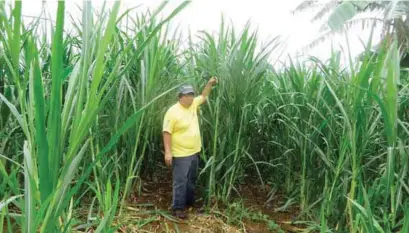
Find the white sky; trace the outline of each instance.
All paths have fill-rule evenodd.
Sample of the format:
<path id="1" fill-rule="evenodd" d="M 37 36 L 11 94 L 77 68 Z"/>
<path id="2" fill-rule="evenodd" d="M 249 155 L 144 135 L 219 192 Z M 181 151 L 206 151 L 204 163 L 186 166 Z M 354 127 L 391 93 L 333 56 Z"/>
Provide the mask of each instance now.
<path id="1" fill-rule="evenodd" d="M 217 31 L 220 25 L 221 13 L 225 16 L 227 22 L 232 21 L 237 29 L 241 29 L 250 18 L 253 29 L 258 29 L 260 43 L 268 40 L 280 35 L 287 39 L 287 47 L 284 56 L 288 53 L 294 56 L 296 52 L 316 38 L 320 35 L 319 31 L 320 23 L 311 23 L 310 20 L 314 13 L 310 11 L 294 15 L 290 12 L 303 0 L 193 0 L 179 15 L 174 18 L 171 25 L 175 26 L 179 25 L 183 32 L 187 32 L 190 27 L 193 36 L 197 30 Z M 340 49 L 340 43 L 346 49 L 345 35 L 340 35 L 310 51 L 306 54 L 317 56 L 322 59 L 330 57 L 331 41 L 336 49 Z M 351 52 L 353 56 L 361 52 L 363 48 L 361 43 L 358 38 L 360 38 L 367 43 L 369 36 L 369 30 L 364 31 L 359 28 L 355 28 L 349 32 L 349 41 L 351 48 Z M 32 16 L 38 16 L 41 11 L 42 0 L 23 0 L 23 15 Z M 163 1 L 155 0 L 122 0 L 121 11 L 124 11 L 128 7 L 140 5 L 151 8 L 159 5 Z M 77 9 L 76 4 L 82 5 L 82 1 L 78 0 L 66 0 L 66 11 L 76 17 L 80 17 L 81 13 Z M 57 6 L 57 0 L 47 0 L 47 9 L 50 13 L 54 20 Z M 163 13 L 168 14 L 182 2 L 182 0 L 170 0 L 168 5 Z M 92 0 L 93 5 L 99 9 L 103 2 L 102 0 Z M 106 3 L 110 5 L 114 2 L 110 0 Z"/>

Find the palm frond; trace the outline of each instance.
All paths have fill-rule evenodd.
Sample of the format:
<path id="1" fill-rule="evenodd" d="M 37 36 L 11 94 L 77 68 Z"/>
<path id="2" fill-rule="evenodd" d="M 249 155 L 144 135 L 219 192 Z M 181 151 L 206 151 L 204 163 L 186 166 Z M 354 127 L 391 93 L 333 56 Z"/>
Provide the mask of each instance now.
<path id="1" fill-rule="evenodd" d="M 293 14 L 298 13 L 300 13 L 306 11 L 306 10 L 316 8 L 322 6 L 322 5 L 321 1 L 313 0 L 306 0 L 308 1 L 304 1 L 297 6 L 292 12 Z"/>
<path id="2" fill-rule="evenodd" d="M 409 2 L 405 1 L 400 1 L 394 0 L 396 1 L 391 1 L 388 5 L 385 10 L 386 10 L 385 19 L 387 20 L 401 18 L 404 16 L 407 16 L 409 13 Z"/>
<path id="3" fill-rule="evenodd" d="M 390 2 L 388 1 L 380 1 L 378 2 L 374 1 L 376 2 L 371 2 L 366 6 L 364 10 L 377 11 L 386 9 L 385 8 L 385 6 Z"/>
<path id="4" fill-rule="evenodd" d="M 407 51 L 409 48 L 409 22 L 407 19 L 404 21 L 398 19 L 396 20 L 395 21 L 395 25 L 397 37 L 398 40 L 401 48 L 399 49 L 402 51 L 406 53 L 409 51 Z"/>
<path id="5" fill-rule="evenodd" d="M 369 17 L 365 18 L 360 18 L 352 19 L 345 23 L 344 27 L 347 29 L 350 29 L 359 25 L 360 23 L 361 25 L 361 29 L 363 30 L 369 28 L 373 27 L 372 26 L 376 27 L 384 24 L 384 21 L 382 19 L 374 17 Z"/>
<path id="6" fill-rule="evenodd" d="M 330 13 L 336 8 L 339 3 L 339 1 L 337 0 L 331 0 L 323 6 L 319 12 L 312 18 L 311 22 L 317 21 L 321 19 Z"/>
<path id="7" fill-rule="evenodd" d="M 335 31 L 336 30 L 329 30 L 325 32 L 317 38 L 305 46 L 301 48 L 301 52 L 303 53 L 316 47 L 321 44 L 327 40 L 332 38 L 332 37 L 345 31 L 345 28 Z"/>

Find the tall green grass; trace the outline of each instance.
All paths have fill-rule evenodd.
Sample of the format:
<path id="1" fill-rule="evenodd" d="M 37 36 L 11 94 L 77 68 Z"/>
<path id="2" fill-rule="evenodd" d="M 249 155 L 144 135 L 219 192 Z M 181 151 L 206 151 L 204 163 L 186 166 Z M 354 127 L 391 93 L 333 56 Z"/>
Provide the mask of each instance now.
<path id="1" fill-rule="evenodd" d="M 91 2 L 85 1 L 82 8 L 83 14 L 81 33 L 83 38 L 80 50 L 81 56 L 69 61 L 75 68 L 67 75 L 62 71 L 64 54 L 67 48 L 64 39 L 65 1 L 58 2 L 57 17 L 50 47 L 41 47 L 40 49 L 51 49 L 51 66 L 41 71 L 40 51 L 32 29 L 23 32 L 27 34 L 24 41 L 20 41 L 20 33 L 24 28 L 21 22 L 21 1 L 16 1 L 11 18 L 14 24 L 2 47 L 13 55 L 10 60 L 3 52 L 2 57 L 6 62 L 10 84 L 17 86 L 15 96 L 8 98 L 1 93 L 2 107 L 4 103 L 14 116 L 24 136 L 21 140 L 24 159 L 24 198 L 16 204 L 22 213 L 17 222 L 24 232 L 72 232 L 73 207 L 78 207 L 79 189 L 101 159 L 115 144 L 118 138 L 134 125 L 144 110 L 166 92 L 150 95 L 121 122 L 107 141 L 102 144 L 102 150 L 96 152 L 91 163 L 81 165 L 90 148 L 90 131 L 97 122 L 97 116 L 111 99 L 120 77 L 131 70 L 126 57 L 138 60 L 145 49 L 160 28 L 176 14 L 174 13 L 150 29 L 148 36 L 135 49 L 133 37 L 119 42 L 117 24 L 120 2 L 115 2 L 108 17 L 99 16 L 97 21 L 93 21 Z M 95 231 L 100 232 L 111 231 L 110 225 L 115 215 L 119 197 L 119 187 L 118 172 L 117 177 L 115 188 L 112 192 L 111 180 L 115 177 L 106 177 L 106 182 L 101 182 L 104 186 L 95 193 L 100 202 L 104 215 Z M 5 29 L 10 29 L 5 11 L 1 22 Z M 109 58 L 115 58 L 109 68 L 107 66 Z M 24 56 L 19 56 L 21 47 L 24 48 Z M 19 104 L 8 101 L 14 97 Z M 17 181 L 9 187 L 20 186 Z M 183 3 L 175 12 L 184 7 L 187 3 Z M 24 60 L 24 67 L 20 67 L 20 60 Z M 120 50 L 114 50 L 118 43 Z M 50 76 L 50 83 L 46 80 Z"/>
<path id="2" fill-rule="evenodd" d="M 283 72 L 277 73 L 277 77 L 272 79 L 278 87 L 271 91 L 273 97 L 268 102 L 273 121 L 261 121 L 261 127 L 278 135 L 271 135 L 272 145 L 271 150 L 278 150 L 278 159 L 288 166 L 281 171 L 287 175 L 285 185 L 287 193 L 299 200 L 303 216 L 317 216 L 314 210 L 321 203 L 321 221 L 327 226 L 334 226 L 338 232 L 353 232 L 362 231 L 364 226 L 379 226 L 376 228 L 363 230 L 370 232 L 389 232 L 397 227 L 407 201 L 402 199 L 402 191 L 396 192 L 395 186 L 402 188 L 402 181 L 394 181 L 395 177 L 402 175 L 402 167 L 406 167 L 406 163 L 395 163 L 397 156 L 404 158 L 407 151 L 405 144 L 407 133 L 404 127 L 398 127 L 397 123 L 400 119 L 396 112 L 399 105 L 399 93 L 406 92 L 406 86 L 398 83 L 400 70 L 396 65 L 399 59 L 396 45 L 392 41 L 391 46 L 385 46 L 376 57 L 367 56 L 362 62 L 347 70 L 340 70 L 339 60 L 335 54 L 326 64 L 313 58 L 315 67 L 308 69 L 293 64 Z M 402 139 L 396 136 L 399 129 L 403 130 L 401 134 Z M 401 215 L 397 215 L 397 205 Z M 372 211 L 362 213 L 364 209 Z M 299 183 L 300 190 L 296 188 Z M 326 227 L 320 231 L 325 232 Z"/>
<path id="3" fill-rule="evenodd" d="M 207 186 L 209 199 L 214 195 L 226 201 L 234 191 L 237 181 L 243 178 L 244 172 L 248 166 L 253 166 L 257 171 L 258 167 L 253 158 L 256 154 L 251 149 L 251 143 L 248 139 L 254 131 L 253 115 L 257 110 L 257 106 L 265 99 L 259 95 L 260 89 L 266 81 L 269 65 L 267 59 L 272 51 L 278 46 L 277 38 L 270 42 L 258 52 L 256 51 L 257 41 L 257 32 L 252 32 L 248 24 L 238 35 L 233 27 L 227 26 L 222 22 L 218 36 L 214 37 L 206 32 L 200 34 L 198 44 L 193 46 L 191 52 L 192 61 L 190 65 L 195 69 L 191 69 L 195 77 L 205 77 L 197 80 L 201 86 L 210 75 L 219 77 L 220 83 L 214 91 L 208 104 L 203 107 L 203 116 L 202 125 L 206 138 L 204 155 L 205 167 L 201 172 L 209 178 Z M 260 183 L 265 179 L 259 173 Z"/>
<path id="4" fill-rule="evenodd" d="M 218 33 L 201 32 L 190 37 L 187 49 L 182 46 L 183 39 L 177 30 L 172 30 L 168 25 L 189 3 L 183 2 L 168 15 L 161 18 L 166 1 L 151 12 L 139 13 L 137 8 L 119 14 L 120 3 L 116 2 L 110 10 L 95 11 L 89 0 L 81 5 L 82 19 L 71 19 L 74 29 L 68 33 L 64 0 L 58 3 L 56 22 L 36 20 L 27 25 L 21 15 L 22 1 L 15 1 L 9 9 L 3 0 L 0 4 L 0 221 L 10 233 L 20 229 L 25 232 L 68 232 L 93 228 L 98 232 L 111 232 L 116 230 L 130 195 L 139 194 L 143 181 L 168 172 L 163 164 L 163 150 L 161 133 L 163 114 L 177 99 L 174 91 L 178 84 L 188 82 L 194 84 L 199 92 L 210 76 L 218 76 L 219 83 L 212 92 L 209 101 L 200 108 L 200 121 L 203 138 L 199 184 L 205 187 L 204 198 L 209 206 L 214 199 L 227 203 L 240 194 L 239 186 L 248 182 L 260 184 L 261 188 L 273 187 L 266 200 L 274 199 L 274 192 L 287 199 L 281 210 L 294 206 L 300 209 L 299 220 L 303 220 L 313 232 L 407 232 L 409 227 L 408 182 L 408 73 L 399 67 L 399 46 L 394 38 L 389 38 L 377 53 L 370 52 L 371 44 L 367 43 L 363 59 L 342 65 L 340 52 L 328 51 L 331 56 L 327 62 L 311 57 L 305 63 L 292 59 L 282 68 L 276 69 L 270 55 L 280 50 L 280 37 L 275 38 L 262 46 L 257 33 L 248 23 L 240 32 L 222 19 Z M 85 223 L 78 215 L 85 203 L 89 214 Z M 47 41 L 47 28 L 51 25 L 52 41 Z"/>

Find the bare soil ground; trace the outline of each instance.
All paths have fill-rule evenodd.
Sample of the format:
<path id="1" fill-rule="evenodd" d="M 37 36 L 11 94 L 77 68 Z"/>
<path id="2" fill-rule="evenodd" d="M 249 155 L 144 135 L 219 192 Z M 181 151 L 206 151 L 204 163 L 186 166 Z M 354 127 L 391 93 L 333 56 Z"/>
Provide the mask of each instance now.
<path id="1" fill-rule="evenodd" d="M 169 178 L 164 177 L 150 181 L 144 180 L 141 186 L 141 194 L 137 195 L 137 187 L 134 188 L 135 192 L 131 194 L 120 217 L 115 217 L 114 224 L 120 227 L 116 232 L 125 233 L 137 233 L 141 232 L 158 233 L 230 233 L 241 232 L 245 233 L 284 232 L 294 233 L 303 231 L 305 226 L 293 223 L 299 212 L 298 207 L 289 207 L 284 210 L 280 208 L 286 203 L 280 194 L 275 194 L 273 200 L 267 201 L 270 189 L 263 190 L 260 186 L 250 184 L 239 186 L 238 190 L 241 196 L 233 198 L 230 202 L 224 205 L 214 201 L 206 211 L 202 213 L 198 213 L 193 209 L 189 209 L 189 215 L 188 219 L 182 221 L 172 217 L 170 213 L 170 209 L 172 198 L 172 186 Z M 80 218 L 86 220 L 90 203 L 84 203 L 79 211 Z M 5 227 L 3 232 L 7 232 L 7 222 L 5 222 L 3 227 Z M 11 232 L 21 232 L 14 228 Z M 87 232 L 91 233 L 93 230 Z"/>
<path id="2" fill-rule="evenodd" d="M 232 202 L 232 206 L 228 205 L 222 205 L 215 203 L 203 213 L 198 213 L 193 209 L 189 209 L 189 215 L 188 219 L 182 221 L 173 218 L 170 214 L 170 208 L 172 197 L 172 189 L 170 181 L 167 179 L 152 182 L 144 181 L 142 185 L 142 195 L 133 194 L 129 200 L 126 209 L 117 223 L 122 225 L 119 232 L 152 232 L 215 233 L 222 233 L 244 232 L 248 233 L 275 232 L 302 232 L 303 226 L 292 224 L 298 212 L 297 208 L 291 207 L 285 211 L 277 211 L 277 208 L 283 205 L 284 201 L 280 198 L 276 198 L 271 202 L 266 204 L 269 190 L 264 190 L 260 187 L 255 185 L 244 185 L 238 188 L 242 196 L 236 200 L 242 200 L 242 202 Z M 260 221 L 262 214 L 267 221 Z"/>

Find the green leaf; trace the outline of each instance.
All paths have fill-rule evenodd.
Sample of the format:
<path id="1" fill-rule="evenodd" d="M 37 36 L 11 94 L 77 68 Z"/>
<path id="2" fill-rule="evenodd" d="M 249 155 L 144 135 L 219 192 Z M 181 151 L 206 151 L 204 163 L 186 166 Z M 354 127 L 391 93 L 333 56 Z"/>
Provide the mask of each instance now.
<path id="1" fill-rule="evenodd" d="M 333 30 L 337 30 L 341 29 L 346 22 L 354 17 L 357 13 L 355 7 L 351 2 L 347 1 L 343 1 L 340 5 L 336 7 L 328 19 L 328 26 Z"/>
<path id="2" fill-rule="evenodd" d="M 1 212 L 3 208 L 4 208 L 9 204 L 13 202 L 17 199 L 21 197 L 23 197 L 23 195 L 15 195 L 17 196 L 13 196 L 4 201 L 0 201 L 0 210 Z"/>
<path id="3" fill-rule="evenodd" d="M 39 59 L 38 52 L 34 45 L 33 53 L 34 58 L 30 74 L 30 79 L 33 86 L 34 94 L 33 92 L 34 97 L 35 109 L 35 135 L 37 142 L 37 155 L 38 159 L 39 173 L 41 196 L 41 200 L 44 201 L 49 193 L 51 193 L 52 185 L 50 177 L 49 162 L 49 148 L 46 131 L 45 109 L 44 90 L 42 77 L 39 63 Z"/>
<path id="4" fill-rule="evenodd" d="M 20 47 L 21 27 L 21 19 L 22 5 L 22 1 L 18 0 L 15 0 L 15 6 L 13 10 L 13 17 L 14 21 L 13 32 L 13 37 L 8 39 L 12 40 L 11 41 L 11 60 L 13 65 L 14 71 L 17 75 L 19 72 L 19 65 Z"/>
<path id="5" fill-rule="evenodd" d="M 24 123 L 23 119 L 21 115 L 13 104 L 9 102 L 5 96 L 1 93 L 0 94 L 0 98 L 8 107 L 10 109 L 12 113 L 15 117 L 17 121 L 25 133 L 27 135 L 28 135 L 28 131 L 26 125 Z"/>
<path id="6" fill-rule="evenodd" d="M 59 170 L 60 164 L 62 160 L 61 123 L 61 112 L 62 98 L 61 94 L 62 86 L 63 55 L 63 37 L 65 9 L 65 1 L 58 1 L 57 16 L 55 35 L 53 35 L 52 50 L 51 73 L 52 79 L 52 83 L 50 101 L 50 111 L 47 125 L 49 150 L 48 157 L 50 171 L 49 178 L 53 188 L 57 186 Z M 41 196 L 47 196 L 51 193 L 52 189 L 40 190 L 45 193 Z"/>
<path id="7" fill-rule="evenodd" d="M 24 146 L 24 199 L 25 203 L 24 216 L 24 232 L 36 232 L 35 218 L 36 216 L 36 198 L 38 193 L 36 187 L 34 179 L 38 176 L 35 172 L 35 166 L 32 155 L 30 152 L 30 148 L 28 148 L 28 143 L 29 142 L 25 141 Z"/>

